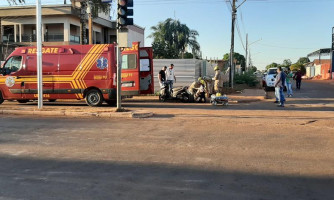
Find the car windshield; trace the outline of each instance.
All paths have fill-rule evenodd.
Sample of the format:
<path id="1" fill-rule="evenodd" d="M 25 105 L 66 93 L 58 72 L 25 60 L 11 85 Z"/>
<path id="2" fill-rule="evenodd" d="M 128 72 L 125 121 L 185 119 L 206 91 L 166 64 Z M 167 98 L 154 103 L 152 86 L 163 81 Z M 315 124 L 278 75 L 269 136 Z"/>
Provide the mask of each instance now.
<path id="1" fill-rule="evenodd" d="M 269 69 L 268 72 L 268 74 L 276 74 L 277 73 L 277 69 Z"/>

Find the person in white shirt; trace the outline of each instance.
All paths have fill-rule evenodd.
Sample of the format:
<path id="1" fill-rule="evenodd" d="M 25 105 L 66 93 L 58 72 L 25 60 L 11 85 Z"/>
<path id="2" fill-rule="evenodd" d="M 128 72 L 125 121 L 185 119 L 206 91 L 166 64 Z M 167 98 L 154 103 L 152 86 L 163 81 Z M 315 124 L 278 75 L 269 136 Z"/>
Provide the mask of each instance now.
<path id="1" fill-rule="evenodd" d="M 170 91 L 172 94 L 173 84 L 174 82 L 175 84 L 176 80 L 175 73 L 173 67 L 174 69 L 174 65 L 172 63 L 169 68 L 166 71 L 167 78 L 165 79 L 167 79 L 167 83 L 169 86 Z"/>

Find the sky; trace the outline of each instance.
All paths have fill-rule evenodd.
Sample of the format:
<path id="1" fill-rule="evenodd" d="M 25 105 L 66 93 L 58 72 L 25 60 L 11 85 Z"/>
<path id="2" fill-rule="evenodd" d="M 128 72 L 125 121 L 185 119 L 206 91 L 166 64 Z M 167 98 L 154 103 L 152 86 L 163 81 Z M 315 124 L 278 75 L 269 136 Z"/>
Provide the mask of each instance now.
<path id="1" fill-rule="evenodd" d="M 273 62 L 282 63 L 284 59 L 290 59 L 294 64 L 300 57 L 304 57 L 310 53 L 321 48 L 328 48 L 331 46 L 332 34 L 332 27 L 334 27 L 334 0 L 246 0 L 246 2 L 239 7 L 237 14 L 237 25 L 235 29 L 235 52 L 245 55 L 244 47 L 246 40 L 246 33 L 248 33 L 250 54 L 253 65 L 261 69 Z M 203 58 L 215 58 L 222 59 L 223 55 L 230 51 L 231 39 L 231 6 L 229 2 L 225 0 L 134 0 L 134 23 L 145 28 L 145 37 L 151 34 L 151 27 L 168 18 L 178 19 L 190 28 L 199 31 L 198 41 L 200 44 Z M 63 0 L 42 0 L 42 3 L 47 4 L 63 3 Z M 153 39 L 145 38 L 145 46 L 150 46 Z M 33 5 L 35 0 L 27 0 L 27 4 Z M 0 5 L 6 5 L 6 0 L 0 0 Z M 238 0 L 236 5 L 239 5 L 244 0 Z"/>

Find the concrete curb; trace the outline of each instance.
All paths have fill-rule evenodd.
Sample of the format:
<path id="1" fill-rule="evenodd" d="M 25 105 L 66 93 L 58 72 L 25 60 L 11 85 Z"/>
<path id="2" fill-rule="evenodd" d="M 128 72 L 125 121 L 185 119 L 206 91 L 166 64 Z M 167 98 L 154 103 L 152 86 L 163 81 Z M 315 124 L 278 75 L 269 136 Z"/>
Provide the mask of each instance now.
<path id="1" fill-rule="evenodd" d="M 154 113 L 143 111 L 139 111 L 119 112 L 85 112 L 65 111 L 53 111 L 47 110 L 49 111 L 37 110 L 0 110 L 0 115 L 23 115 L 44 116 L 58 116 L 79 117 L 88 117 L 109 118 L 145 118 L 152 117 Z"/>

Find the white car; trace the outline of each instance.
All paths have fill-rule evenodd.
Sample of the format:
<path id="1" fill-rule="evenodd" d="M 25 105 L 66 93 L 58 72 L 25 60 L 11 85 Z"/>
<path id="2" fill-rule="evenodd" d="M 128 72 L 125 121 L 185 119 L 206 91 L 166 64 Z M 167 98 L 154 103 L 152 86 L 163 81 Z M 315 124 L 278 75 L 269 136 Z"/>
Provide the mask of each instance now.
<path id="1" fill-rule="evenodd" d="M 265 91 L 274 90 L 276 77 L 277 75 L 277 68 L 269 68 L 267 72 L 267 75 L 264 77 L 263 86 L 265 89 Z"/>

